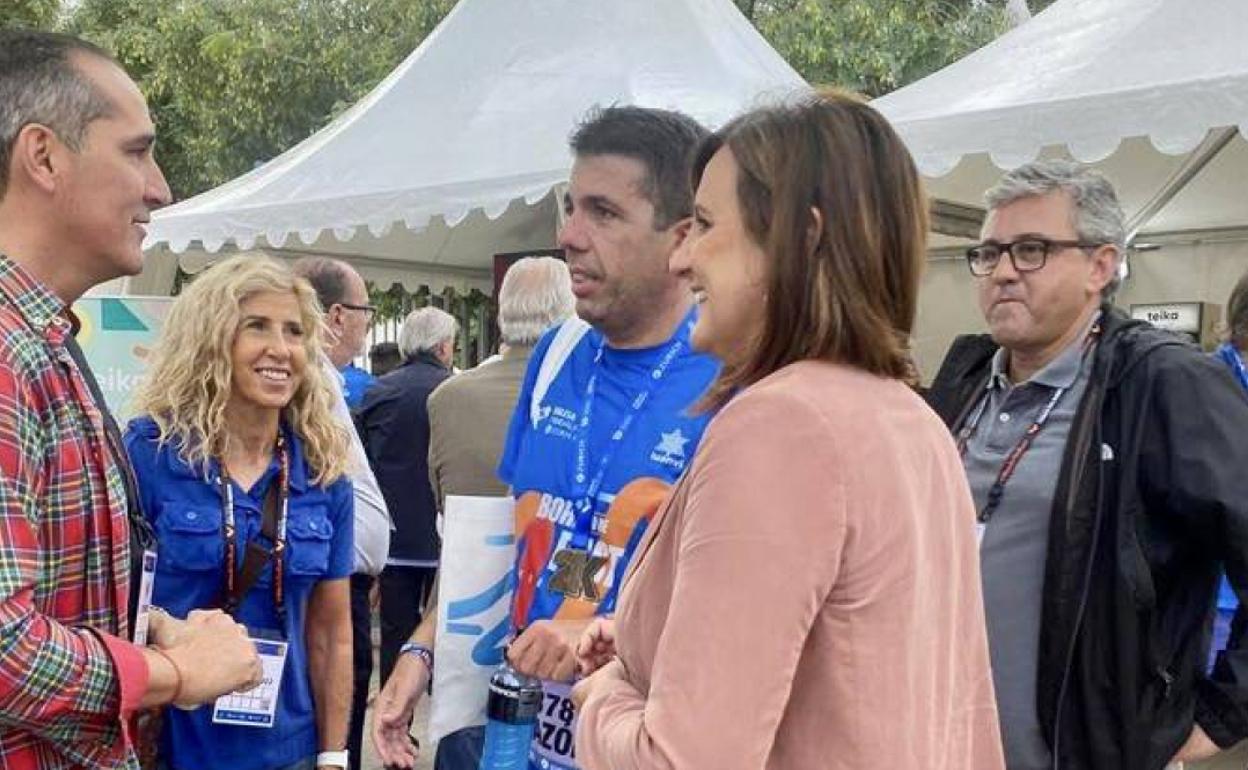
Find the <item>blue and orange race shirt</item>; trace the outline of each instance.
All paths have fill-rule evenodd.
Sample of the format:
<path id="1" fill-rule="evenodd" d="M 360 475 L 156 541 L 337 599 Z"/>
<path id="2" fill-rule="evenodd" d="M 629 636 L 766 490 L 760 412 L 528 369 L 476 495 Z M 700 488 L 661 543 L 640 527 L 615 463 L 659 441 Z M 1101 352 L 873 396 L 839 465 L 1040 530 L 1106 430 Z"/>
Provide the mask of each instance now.
<path id="1" fill-rule="evenodd" d="M 498 475 L 515 493 L 517 559 L 514 571 L 513 630 L 543 619 L 584 619 L 613 612 L 623 576 L 648 524 L 674 482 L 689 465 L 710 417 L 690 411 L 718 373 L 717 361 L 689 350 L 689 333 L 696 317 L 692 311 L 669 341 L 653 348 L 624 351 L 607 347 L 601 334 L 591 329 L 573 349 L 533 415 L 531 400 L 539 370 L 556 332 L 547 333 L 534 350 L 504 447 Z M 530 770 L 575 770 L 576 764 L 574 741 L 575 719 L 567 684 L 547 682 L 529 759 Z"/>
<path id="2" fill-rule="evenodd" d="M 555 333 L 552 329 L 535 347 L 508 433 L 499 469 L 500 478 L 510 485 L 516 497 L 517 576 L 513 623 L 521 627 L 542 619 L 582 619 L 613 612 L 620 581 L 650 518 L 693 456 L 710 416 L 690 412 L 719 371 L 715 359 L 689 351 L 688 336 L 694 317 L 692 312 L 670 341 L 649 349 L 623 350 L 606 347 L 601 333 L 591 329 L 573 350 L 547 391 L 535 422 L 529 406 L 538 370 Z M 582 515 L 580 541 L 577 536 L 578 508 L 592 479 L 577 480 L 579 449 L 586 453 L 579 465 L 591 477 L 601 476 L 601 487 L 592 503 L 593 525 Z M 653 377 L 656 369 L 677 343 L 681 345 L 658 381 Z M 589 426 L 582 428 L 591 378 L 594 382 Z M 634 410 L 634 401 L 643 392 L 648 394 L 644 407 Z M 621 439 L 612 440 L 630 414 L 632 418 Z"/>

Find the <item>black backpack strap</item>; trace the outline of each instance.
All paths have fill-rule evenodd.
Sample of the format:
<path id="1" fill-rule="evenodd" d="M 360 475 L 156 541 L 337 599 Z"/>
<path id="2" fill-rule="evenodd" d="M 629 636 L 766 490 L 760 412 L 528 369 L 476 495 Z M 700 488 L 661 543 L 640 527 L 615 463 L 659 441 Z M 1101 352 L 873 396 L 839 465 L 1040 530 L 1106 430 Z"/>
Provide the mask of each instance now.
<path id="1" fill-rule="evenodd" d="M 156 549 L 156 539 L 153 529 L 143 513 L 136 475 L 125 451 L 121 433 L 81 348 L 74 337 L 70 336 L 66 341 L 67 349 L 89 389 L 96 407 L 102 418 L 107 448 L 122 476 L 125 491 L 130 545 L 130 599 L 127 613 L 129 629 L 134 629 L 138 609 L 144 551 Z"/>

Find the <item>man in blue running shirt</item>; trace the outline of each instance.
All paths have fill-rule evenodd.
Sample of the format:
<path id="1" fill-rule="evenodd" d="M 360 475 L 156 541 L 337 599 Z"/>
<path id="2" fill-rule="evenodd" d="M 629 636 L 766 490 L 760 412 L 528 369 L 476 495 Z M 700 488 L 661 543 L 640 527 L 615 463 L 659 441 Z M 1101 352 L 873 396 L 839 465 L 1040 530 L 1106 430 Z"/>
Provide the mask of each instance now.
<path id="1" fill-rule="evenodd" d="M 691 351 L 688 338 L 695 312 L 689 286 L 668 271 L 668 259 L 681 244 L 691 223 L 690 154 L 707 132 L 689 117 L 674 112 L 634 107 L 614 107 L 594 111 L 575 131 L 570 142 L 575 159 L 564 201 L 565 220 L 558 239 L 569 264 L 578 317 L 547 333 L 534 349 L 504 446 L 498 474 L 515 494 L 518 537 L 511 662 L 519 671 L 544 679 L 545 695 L 529 762 L 537 770 L 574 770 L 574 714 L 568 695 L 575 672 L 575 646 L 594 617 L 613 614 L 622 576 L 652 515 L 692 458 L 710 416 L 691 410 L 719 370 L 715 360 Z M 402 701 L 394 721 L 409 713 L 419 693 L 397 692 L 410 666 L 426 665 L 424 659 L 404 654 L 378 702 Z M 441 761 L 452 753 L 439 751 L 439 770 L 475 769 L 480 745 L 456 747 L 454 762 Z M 382 754 L 405 764 L 415 756 L 392 731 L 377 738 Z M 548 352 L 553 359 L 540 377 Z M 394 738 L 394 753 L 382 748 Z"/>
<path id="2" fill-rule="evenodd" d="M 558 238 L 570 266 L 578 316 L 589 325 L 543 393 L 533 392 L 543 360 L 559 333 L 549 333 L 535 349 L 500 462 L 499 477 L 511 486 L 517 502 L 517 584 L 513 608 L 515 638 L 508 655 L 518 671 L 544 679 L 545 695 L 529 765 L 540 770 L 575 769 L 573 712 L 567 696 L 575 673 L 575 643 L 595 616 L 613 614 L 621 579 L 650 518 L 692 458 L 709 416 L 691 410 L 718 370 L 713 359 L 691 352 L 688 336 L 695 316 L 689 287 L 668 271 L 668 260 L 688 232 L 692 207 L 688 167 L 691 151 L 705 133 L 693 120 L 673 112 L 626 107 L 597 111 L 573 134 L 571 145 L 576 157 L 564 201 L 566 220 Z"/>

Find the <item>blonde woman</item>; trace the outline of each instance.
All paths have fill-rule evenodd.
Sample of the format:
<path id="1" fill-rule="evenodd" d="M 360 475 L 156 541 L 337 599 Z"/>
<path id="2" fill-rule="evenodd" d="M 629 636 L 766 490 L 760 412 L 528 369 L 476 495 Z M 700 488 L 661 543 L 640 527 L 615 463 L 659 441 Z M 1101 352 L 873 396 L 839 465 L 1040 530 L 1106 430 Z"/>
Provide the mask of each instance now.
<path id="1" fill-rule="evenodd" d="M 138 477 L 144 511 L 156 531 L 159 551 L 153 602 L 177 617 L 202 608 L 222 608 L 246 627 L 266 659 L 265 684 L 273 704 L 269 710 L 260 690 L 232 705 L 221 700 L 193 711 L 169 710 L 159 743 L 161 762 L 170 769 L 293 770 L 346 765 L 345 744 L 352 683 L 348 577 L 352 569 L 352 491 L 344 475 L 348 438 L 331 414 L 330 390 L 318 364 L 321 318 L 313 288 L 279 263 L 260 255 L 241 255 L 219 263 L 199 276 L 171 308 L 149 375 L 137 398 L 140 416 L 128 425 L 126 444 Z"/>

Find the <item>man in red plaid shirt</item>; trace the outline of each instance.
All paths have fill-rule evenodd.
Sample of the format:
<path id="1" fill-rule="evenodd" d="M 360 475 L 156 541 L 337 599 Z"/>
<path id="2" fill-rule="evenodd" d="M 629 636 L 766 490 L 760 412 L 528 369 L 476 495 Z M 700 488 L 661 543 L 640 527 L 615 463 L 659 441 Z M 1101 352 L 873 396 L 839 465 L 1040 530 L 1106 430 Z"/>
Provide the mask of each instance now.
<path id="1" fill-rule="evenodd" d="M 109 435 L 116 427 L 93 395 L 94 381 L 71 337 L 75 324 L 68 306 L 94 284 L 141 270 L 143 227 L 152 210 L 168 202 L 171 194 L 153 157 L 154 131 L 143 97 L 125 72 L 101 50 L 70 37 L 27 31 L 0 31 L 0 767 L 10 770 L 138 767 L 126 722 L 135 709 L 166 703 L 197 704 L 259 681 L 259 661 L 242 628 L 222 613 L 201 613 L 181 622 L 154 611 L 148 637 L 160 647 L 140 647 L 130 642 L 131 535 L 125 458 Z"/>

